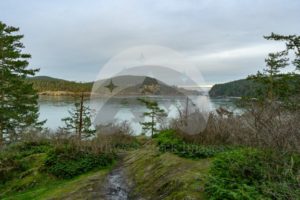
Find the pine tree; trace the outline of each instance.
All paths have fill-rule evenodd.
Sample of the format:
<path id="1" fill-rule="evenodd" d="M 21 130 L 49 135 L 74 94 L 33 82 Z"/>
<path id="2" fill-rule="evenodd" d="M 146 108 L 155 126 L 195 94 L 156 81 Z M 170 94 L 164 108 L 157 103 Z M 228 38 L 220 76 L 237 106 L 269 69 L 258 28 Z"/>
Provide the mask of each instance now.
<path id="1" fill-rule="evenodd" d="M 89 107 L 84 105 L 84 96 L 82 93 L 81 97 L 80 102 L 76 102 L 73 109 L 69 111 L 70 116 L 62 119 L 62 120 L 65 124 L 66 125 L 62 129 L 70 134 L 75 133 L 78 138 L 79 141 L 84 138 L 87 138 L 95 134 L 95 129 L 92 128 L 91 116 L 92 118 L 91 110 Z"/>
<path id="2" fill-rule="evenodd" d="M 286 46 L 286 50 L 289 51 L 294 51 L 295 57 L 295 58 L 292 62 L 296 68 L 296 69 L 300 70 L 300 36 L 294 35 L 282 35 L 273 33 L 272 32 L 270 36 L 265 36 L 264 38 L 268 40 L 283 41 L 285 42 Z"/>
<path id="3" fill-rule="evenodd" d="M 31 127 L 37 128 L 42 126 L 43 122 L 38 122 L 39 110 L 37 100 L 38 100 L 38 96 L 35 90 L 33 89 L 32 84 L 25 82 L 26 77 L 35 75 L 38 69 L 28 69 L 28 60 L 32 56 L 29 54 L 22 53 L 24 46 L 20 41 L 23 37 L 23 35 L 18 35 L 19 28 L 8 26 L 0 21 L 0 146 L 8 137 L 11 142 L 19 138 L 20 134 L 27 128 Z"/>
<path id="4" fill-rule="evenodd" d="M 159 107 L 157 102 L 156 101 L 152 101 L 144 98 L 139 98 L 138 100 L 144 104 L 149 111 L 143 113 L 144 116 L 150 118 L 150 121 L 146 122 L 142 122 L 140 123 L 142 126 L 144 132 L 150 131 L 151 133 L 151 137 L 158 131 L 157 128 L 157 124 L 160 118 L 165 117 L 166 117 L 166 114 L 164 110 L 160 108 Z"/>
<path id="5" fill-rule="evenodd" d="M 281 100 L 289 95 L 288 92 L 289 84 L 288 79 L 284 78 L 288 75 L 282 73 L 281 70 L 285 68 L 288 64 L 287 51 L 281 51 L 283 52 L 274 53 L 270 53 L 268 57 L 268 58 L 265 59 L 266 65 L 262 73 L 260 71 L 255 75 L 247 77 L 252 80 L 253 80 L 261 85 L 262 86 L 258 88 L 258 94 L 260 99 L 267 99 L 272 102 L 276 100 Z"/>
<path id="6" fill-rule="evenodd" d="M 300 107 L 300 76 L 295 72 L 300 69 L 300 36 L 292 35 L 281 35 L 272 33 L 270 36 L 263 37 L 268 40 L 284 41 L 286 45 L 286 49 L 283 51 L 275 53 L 270 53 L 268 58 L 266 60 L 266 67 L 263 72 L 264 73 L 259 72 L 255 75 L 248 77 L 253 80 L 262 86 L 258 88 L 257 97 L 261 100 L 266 100 L 270 102 L 279 101 L 283 105 L 290 110 L 298 110 Z M 282 70 L 291 64 L 295 66 L 295 71 L 286 73 L 287 72 L 283 73 Z M 291 63 L 287 62 L 290 60 L 288 59 L 290 51 L 294 52 L 294 58 Z"/>

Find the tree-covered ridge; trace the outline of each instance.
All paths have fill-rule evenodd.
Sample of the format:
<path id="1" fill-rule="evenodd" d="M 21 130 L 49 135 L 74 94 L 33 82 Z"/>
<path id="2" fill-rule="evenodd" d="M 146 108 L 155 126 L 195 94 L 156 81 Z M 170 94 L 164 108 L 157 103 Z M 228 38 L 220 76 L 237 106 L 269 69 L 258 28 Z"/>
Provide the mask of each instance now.
<path id="1" fill-rule="evenodd" d="M 83 83 L 81 82 L 69 81 L 61 79 L 58 79 L 46 76 L 36 76 L 38 77 L 27 78 L 27 82 L 32 83 L 34 88 L 40 93 L 48 91 L 59 91 L 78 92 L 89 92 L 92 90 L 93 82 L 87 82 Z"/>
<path id="2" fill-rule="evenodd" d="M 199 95 L 202 93 L 195 90 L 188 90 L 184 88 L 180 88 L 168 85 L 161 81 L 156 79 L 152 79 L 146 76 L 119 76 L 113 77 L 109 79 L 105 79 L 99 80 L 95 82 L 80 82 L 71 81 L 44 76 L 37 76 L 35 77 L 27 77 L 27 82 L 33 85 L 33 88 L 41 95 L 53 95 L 57 96 L 62 95 L 81 95 L 82 91 L 86 95 L 92 92 L 93 85 L 96 83 L 97 88 L 93 92 L 104 95 L 109 94 L 110 96 L 111 92 L 107 87 L 111 82 L 118 87 L 114 91 L 119 95 L 142 95 L 150 93 L 157 95 L 180 95 L 184 94 Z M 148 84 L 153 82 L 158 84 Z M 140 81 L 145 79 L 146 82 Z"/>
<path id="3" fill-rule="evenodd" d="M 209 94 L 212 97 L 257 97 L 257 93 L 265 89 L 262 85 L 248 78 L 249 79 L 242 79 L 234 81 L 221 84 L 216 84 L 210 89 Z M 293 92 L 299 90 L 299 86 L 300 75 L 296 74 L 293 75 L 280 75 L 275 78 L 278 79 L 285 80 L 288 76 L 289 78 L 287 81 L 289 85 L 290 88 Z M 296 94 L 298 93 L 293 93 Z"/>
<path id="4" fill-rule="evenodd" d="M 258 86 L 258 85 L 251 80 L 244 79 L 238 80 L 222 84 L 215 84 L 211 89 L 208 94 L 212 97 L 233 97 L 250 96 L 254 96 L 255 93 Z"/>

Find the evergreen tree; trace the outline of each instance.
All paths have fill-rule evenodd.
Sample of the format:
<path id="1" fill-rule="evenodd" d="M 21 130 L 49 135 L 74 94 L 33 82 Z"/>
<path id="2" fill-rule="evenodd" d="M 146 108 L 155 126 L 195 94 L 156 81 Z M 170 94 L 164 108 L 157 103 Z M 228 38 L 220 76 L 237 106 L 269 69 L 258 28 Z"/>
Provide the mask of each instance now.
<path id="1" fill-rule="evenodd" d="M 289 83 L 287 77 L 286 79 L 287 74 L 283 74 L 282 75 L 281 70 L 287 66 L 288 66 L 288 58 L 286 58 L 287 52 L 285 51 L 281 51 L 283 52 L 274 53 L 270 53 L 268 57 L 268 58 L 265 59 L 266 65 L 265 69 L 261 73 L 260 71 L 255 75 L 247 77 L 263 86 L 258 88 L 258 96 L 261 100 L 263 99 L 267 99 L 271 101 L 278 100 L 283 100 L 283 98 L 288 96 L 289 88 Z"/>
<path id="2" fill-rule="evenodd" d="M 294 35 L 282 35 L 273 33 L 272 32 L 270 36 L 265 36 L 264 38 L 268 40 L 283 41 L 286 43 L 286 50 L 289 51 L 294 51 L 295 57 L 295 58 L 292 62 L 296 68 L 296 69 L 300 70 L 300 36 Z"/>
<path id="3" fill-rule="evenodd" d="M 74 133 L 77 135 L 79 141 L 84 138 L 87 138 L 93 135 L 96 131 L 96 130 L 92 128 L 91 116 L 92 118 L 91 110 L 89 107 L 84 105 L 84 97 L 82 93 L 80 102 L 77 102 L 73 105 L 75 105 L 73 109 L 69 111 L 70 116 L 62 119 L 62 120 L 65 124 L 66 125 L 62 129 L 71 134 Z"/>
<path id="4" fill-rule="evenodd" d="M 296 70 L 300 70 L 300 36 L 292 35 L 285 36 L 272 33 L 270 36 L 265 36 L 266 40 L 284 41 L 286 44 L 286 49 L 283 51 L 275 53 L 270 53 L 268 58 L 266 60 L 266 68 L 263 73 L 259 72 L 253 76 L 248 77 L 263 86 L 259 88 L 257 95 L 260 100 L 265 100 L 273 102 L 278 101 L 282 102 L 285 107 L 291 110 L 295 110 L 299 109 L 300 105 L 300 80 L 299 75 L 294 72 L 284 73 L 283 74 L 281 70 L 285 68 L 290 64 L 287 57 L 289 56 L 289 52 L 293 50 L 295 57 L 291 64 L 294 65 Z"/>
<path id="5" fill-rule="evenodd" d="M 0 21 L 0 146 L 4 141 L 8 137 L 11 142 L 19 138 L 19 134 L 29 127 L 40 127 L 44 122 L 38 122 L 38 110 L 39 110 L 37 102 L 38 96 L 30 83 L 25 82 L 26 77 L 35 75 L 38 69 L 28 69 L 28 60 L 31 56 L 22 52 L 24 46 L 20 41 L 23 37 L 23 35 L 18 35 L 19 28 L 8 26 Z"/>
<path id="6" fill-rule="evenodd" d="M 165 111 L 159 107 L 157 102 L 142 98 L 137 99 L 144 104 L 148 110 L 148 111 L 143 113 L 144 116 L 150 118 L 150 121 L 146 122 L 142 122 L 140 123 L 142 126 L 144 132 L 145 130 L 145 134 L 148 131 L 152 132 L 151 133 L 151 137 L 158 131 L 157 128 L 157 124 L 160 118 L 165 117 L 166 115 Z"/>

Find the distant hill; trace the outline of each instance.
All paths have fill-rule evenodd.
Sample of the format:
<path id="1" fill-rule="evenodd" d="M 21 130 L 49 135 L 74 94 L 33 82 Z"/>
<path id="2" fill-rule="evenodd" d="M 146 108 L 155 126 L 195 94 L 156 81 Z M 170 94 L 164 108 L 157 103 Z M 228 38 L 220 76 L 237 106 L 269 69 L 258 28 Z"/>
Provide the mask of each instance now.
<path id="1" fill-rule="evenodd" d="M 41 94 L 46 94 L 52 92 L 56 92 L 61 91 L 74 93 L 83 92 L 90 92 L 92 88 L 93 84 L 93 82 L 89 82 L 83 83 L 79 82 L 69 81 L 61 79 L 54 78 L 46 76 L 38 76 L 34 77 L 30 77 L 26 80 L 31 83 L 32 83 L 34 88 Z"/>
<path id="2" fill-rule="evenodd" d="M 38 80 L 53 81 L 64 81 L 66 80 L 51 77 L 47 76 L 36 76 L 34 77 L 28 77 L 29 80 Z"/>
<path id="3" fill-rule="evenodd" d="M 209 95 L 212 97 L 233 97 L 250 96 L 254 96 L 255 94 L 255 92 L 258 86 L 258 84 L 253 82 L 252 80 L 242 79 L 240 80 L 238 80 L 222 84 L 217 84 L 212 87 L 209 92 Z"/>
<path id="4" fill-rule="evenodd" d="M 26 80 L 31 83 L 32 83 L 34 88 L 37 90 L 40 95 L 52 95 L 57 96 L 72 95 L 81 94 L 82 92 L 86 95 L 90 95 L 91 92 L 103 95 L 111 95 L 111 90 L 107 87 L 111 82 L 115 87 L 113 90 L 113 92 L 120 96 L 125 95 L 142 95 L 146 94 L 161 95 L 183 95 L 181 94 L 190 95 L 200 95 L 201 93 L 195 90 L 187 90 L 182 88 L 178 88 L 174 86 L 170 86 L 156 79 L 144 76 L 136 76 L 123 75 L 109 79 L 105 79 L 94 82 L 86 82 L 84 83 L 64 80 L 46 76 L 41 76 L 31 77 Z"/>
<path id="5" fill-rule="evenodd" d="M 194 90 L 187 90 L 182 88 L 178 88 L 174 86 L 167 85 L 167 84 L 157 79 L 145 76 L 124 75 L 120 75 L 109 79 L 100 80 L 95 83 L 94 87 L 92 92 L 97 94 L 106 95 L 111 95 L 112 93 L 108 90 L 107 86 L 111 83 L 116 86 L 113 91 L 113 96 L 114 95 L 118 96 L 135 95 L 191 95 L 201 95 L 201 92 Z"/>

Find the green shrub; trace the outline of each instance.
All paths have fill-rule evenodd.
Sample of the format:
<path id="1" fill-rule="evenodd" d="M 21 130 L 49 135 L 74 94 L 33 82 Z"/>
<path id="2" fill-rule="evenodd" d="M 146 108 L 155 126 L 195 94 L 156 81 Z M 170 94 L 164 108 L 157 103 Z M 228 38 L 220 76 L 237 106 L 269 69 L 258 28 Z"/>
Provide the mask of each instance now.
<path id="1" fill-rule="evenodd" d="M 9 180 L 14 177 L 19 173 L 26 170 L 27 168 L 28 167 L 18 160 L 15 160 L 10 157 L 6 157 L 2 156 L 0 158 L 0 184 L 3 184 Z"/>
<path id="2" fill-rule="evenodd" d="M 27 170 L 30 168 L 30 163 L 25 161 L 24 162 L 24 158 L 30 155 L 38 153 L 44 153 L 50 150 L 51 148 L 49 143 L 45 142 L 20 142 L 18 143 L 12 144 L 6 147 L 0 154 L 0 184 L 3 184 L 9 180 L 10 180 L 19 176 L 17 175 Z"/>
<path id="3" fill-rule="evenodd" d="M 212 200 L 221 199 L 295 199 L 299 199 L 300 195 L 299 180 L 300 160 L 298 155 L 285 155 L 273 152 L 247 148 L 223 153 L 218 155 L 213 162 L 210 172 L 210 175 L 207 181 L 206 190 Z"/>
<path id="4" fill-rule="evenodd" d="M 222 152 L 226 151 L 230 149 L 229 147 L 217 146 L 205 146 L 197 144 L 193 144 L 185 142 L 175 131 L 171 130 L 165 130 L 154 136 L 160 151 L 165 152 L 170 152 L 182 157 L 189 158 L 193 158 L 197 159 L 202 158 L 207 158 L 212 157 L 221 152 Z"/>
<path id="5" fill-rule="evenodd" d="M 107 153 L 95 154 L 90 152 L 86 152 L 80 151 L 73 147 L 69 145 L 65 145 L 65 146 L 57 148 L 52 151 L 48 152 L 47 157 L 45 161 L 44 168 L 47 172 L 56 176 L 56 177 L 63 178 L 68 179 L 66 178 L 71 178 L 97 168 L 103 168 L 108 166 L 112 164 L 114 160 L 115 156 L 111 153 Z"/>

